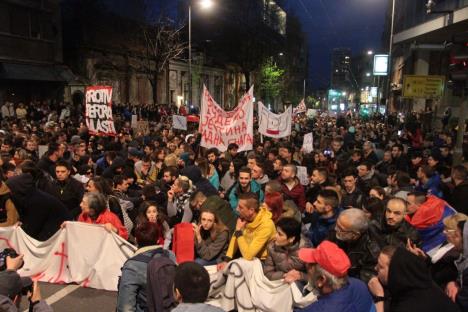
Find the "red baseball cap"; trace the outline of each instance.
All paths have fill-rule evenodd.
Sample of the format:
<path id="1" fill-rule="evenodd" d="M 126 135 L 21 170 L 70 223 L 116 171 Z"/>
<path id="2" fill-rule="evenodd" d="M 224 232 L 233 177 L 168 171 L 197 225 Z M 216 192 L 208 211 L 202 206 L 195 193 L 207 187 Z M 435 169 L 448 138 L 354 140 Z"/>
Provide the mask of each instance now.
<path id="1" fill-rule="evenodd" d="M 323 241 L 318 247 L 314 249 L 310 248 L 301 248 L 298 254 L 300 259 L 306 263 L 317 263 L 324 269 L 328 272 L 338 277 L 342 277 L 346 275 L 348 270 L 351 265 L 350 261 L 346 253 L 335 244 L 329 241 Z"/>

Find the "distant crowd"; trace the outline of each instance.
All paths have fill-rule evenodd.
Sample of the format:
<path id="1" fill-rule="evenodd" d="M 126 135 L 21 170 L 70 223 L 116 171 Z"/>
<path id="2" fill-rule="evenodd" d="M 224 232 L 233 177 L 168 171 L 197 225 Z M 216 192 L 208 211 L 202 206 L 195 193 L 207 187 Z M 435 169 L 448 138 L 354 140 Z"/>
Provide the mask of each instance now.
<path id="1" fill-rule="evenodd" d="M 41 241 L 47 240 L 70 221 L 97 224 L 138 246 L 137 253 L 124 264 L 119 284 L 117 311 L 222 311 L 204 302 L 210 299 L 210 278 L 203 266 L 215 265 L 219 272 L 225 272 L 236 259 L 261 259 L 264 276 L 270 280 L 298 285 L 303 293 L 316 293 L 316 299 L 305 307 L 279 306 L 277 311 L 463 311 L 468 311 L 468 172 L 465 166 L 452 164 L 456 132 L 447 124 L 439 131 L 424 119 L 428 114 L 411 114 L 402 119 L 391 116 L 385 120 L 380 116 L 361 118 L 351 113 L 336 115 L 320 112 L 312 118 L 302 114 L 295 116 L 291 136 L 283 139 L 261 138 L 254 124 L 255 139 L 253 150 L 241 152 L 235 143 L 229 144 L 226 151 L 201 147 L 197 124 L 190 124 L 187 131 L 172 129 L 171 116 L 177 109 L 165 107 L 114 105 L 114 121 L 119 134 L 114 137 L 99 137 L 90 135 L 82 117 L 83 109 L 60 103 L 33 102 L 29 104 L 5 102 L 0 108 L 2 117 L 0 135 L 0 227 L 19 225 L 30 236 Z M 22 258 L 6 256 L 6 269 L 0 273 L 14 280 Z M 148 133 L 139 133 L 131 125 L 132 114 L 149 121 Z M 0 282 L 0 306 L 17 303 L 17 293 L 2 292 L 4 282 Z M 303 147 L 304 134 L 313 132 L 313 151 L 307 153 Z M 37 295 L 32 300 L 37 311 L 50 309 Z M 193 259 L 176 266 L 176 258 Z M 187 115 L 184 108 L 176 113 Z"/>

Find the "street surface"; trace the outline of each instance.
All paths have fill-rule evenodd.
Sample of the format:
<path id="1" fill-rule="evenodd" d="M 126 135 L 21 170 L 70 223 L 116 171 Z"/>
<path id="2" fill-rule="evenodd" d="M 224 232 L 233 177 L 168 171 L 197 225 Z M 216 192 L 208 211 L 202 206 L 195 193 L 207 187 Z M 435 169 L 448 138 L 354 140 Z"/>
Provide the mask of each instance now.
<path id="1" fill-rule="evenodd" d="M 83 288 L 77 285 L 60 285 L 45 283 L 40 283 L 40 288 L 42 296 L 52 307 L 55 312 L 82 312 L 86 311 L 113 312 L 116 308 L 117 292 L 93 289 L 94 288 Z M 28 310 L 28 304 L 27 300 L 23 300 L 20 311 L 27 312 Z"/>

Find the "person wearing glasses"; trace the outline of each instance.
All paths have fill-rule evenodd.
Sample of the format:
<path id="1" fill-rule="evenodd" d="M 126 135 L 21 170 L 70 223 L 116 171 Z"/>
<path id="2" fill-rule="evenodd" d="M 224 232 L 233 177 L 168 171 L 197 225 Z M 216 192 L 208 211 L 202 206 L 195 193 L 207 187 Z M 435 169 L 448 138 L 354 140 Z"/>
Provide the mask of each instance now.
<path id="1" fill-rule="evenodd" d="M 330 232 L 329 239 L 343 249 L 349 257 L 351 262 L 351 266 L 349 270 L 349 276 L 360 279 L 366 283 L 376 274 L 375 267 L 380 251 L 380 247 L 373 237 L 368 233 L 369 222 L 364 211 L 357 208 L 349 208 L 340 213 L 335 226 L 334 230 Z"/>

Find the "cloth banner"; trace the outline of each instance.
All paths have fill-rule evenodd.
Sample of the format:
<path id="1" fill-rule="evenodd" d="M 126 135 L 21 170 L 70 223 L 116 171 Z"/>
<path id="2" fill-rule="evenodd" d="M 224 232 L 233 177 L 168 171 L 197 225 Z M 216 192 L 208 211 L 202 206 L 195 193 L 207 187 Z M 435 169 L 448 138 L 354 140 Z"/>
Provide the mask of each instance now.
<path id="1" fill-rule="evenodd" d="M 87 126 L 91 135 L 110 136 L 115 136 L 116 132 L 113 119 L 112 110 L 112 86 L 90 86 L 86 87 L 85 104 L 85 118 Z"/>
<path id="2" fill-rule="evenodd" d="M 187 118 L 186 116 L 174 115 L 172 117 L 173 124 L 172 126 L 174 129 L 187 130 Z"/>
<path id="3" fill-rule="evenodd" d="M 200 116 L 199 131 L 202 135 L 200 146 L 208 148 L 216 147 L 219 151 L 223 152 L 227 150 L 227 146 L 231 143 L 236 143 L 239 147 L 238 152 L 252 150 L 253 146 L 253 87 L 242 97 L 238 105 L 234 110 L 226 112 L 217 104 L 205 86 L 204 85 L 203 92 L 201 110 Z"/>
<path id="4" fill-rule="evenodd" d="M 297 170 L 297 176 L 299 180 L 302 185 L 307 186 L 311 183 L 310 182 L 309 176 L 307 171 L 307 167 L 303 166 L 296 166 Z"/>
<path id="5" fill-rule="evenodd" d="M 311 153 L 313 150 L 313 133 L 311 132 L 304 135 L 302 149 L 304 153 Z"/>
<path id="6" fill-rule="evenodd" d="M 286 312 L 293 311 L 293 307 L 297 307 L 301 308 L 309 305 L 317 300 L 317 296 L 313 291 L 304 297 L 295 283 L 291 284 L 286 283 L 282 280 L 278 280 L 270 281 L 263 273 L 263 268 L 259 259 L 255 259 L 251 261 L 240 258 L 228 263 L 224 270 L 210 275 L 210 290 L 207 303 L 221 308 L 226 311 L 230 311 L 235 309 L 240 312 L 254 311 L 263 312 L 271 312 L 282 311 Z"/>
<path id="7" fill-rule="evenodd" d="M 258 122 L 259 132 L 264 135 L 275 138 L 281 138 L 289 136 L 291 134 L 292 114 L 292 109 L 290 105 L 283 114 L 275 114 L 269 111 L 267 107 L 261 102 L 258 102 L 258 116 L 259 124 Z"/>
<path id="8" fill-rule="evenodd" d="M 150 132 L 149 124 L 148 120 L 141 120 L 137 122 L 136 133 L 142 133 L 144 135 L 148 135 Z"/>
<path id="9" fill-rule="evenodd" d="M 0 228 L 0 249 L 2 250 L 7 247 L 15 249 L 17 253 L 24 255 L 24 267 L 17 272 L 22 276 L 28 276 L 35 280 L 44 282 L 60 284 L 69 283 L 76 283 L 82 286 L 113 291 L 117 290 L 118 279 L 121 274 L 120 270 L 126 260 L 134 254 L 136 248 L 116 234 L 107 232 L 102 226 L 76 222 L 67 222 L 66 227 L 60 230 L 48 240 L 43 242 L 35 240 L 29 236 L 19 227 L 12 227 Z"/>
<path id="10" fill-rule="evenodd" d="M 307 108 L 305 104 L 304 99 L 302 99 L 300 103 L 299 102 L 298 106 L 293 109 L 293 115 L 299 114 L 301 113 L 305 113 L 307 110 Z"/>

